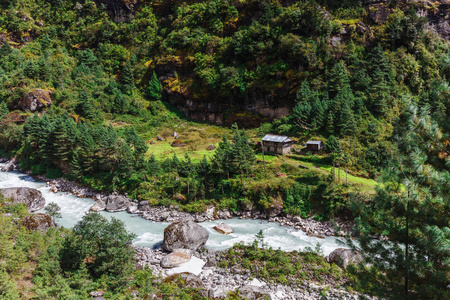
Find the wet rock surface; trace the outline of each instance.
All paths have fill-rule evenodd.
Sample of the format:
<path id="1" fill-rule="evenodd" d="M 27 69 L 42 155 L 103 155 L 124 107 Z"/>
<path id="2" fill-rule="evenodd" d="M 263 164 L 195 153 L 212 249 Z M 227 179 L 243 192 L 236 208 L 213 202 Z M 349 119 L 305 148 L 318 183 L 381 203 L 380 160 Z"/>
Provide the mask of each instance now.
<path id="1" fill-rule="evenodd" d="M 225 234 L 225 235 L 230 234 L 234 232 L 232 228 L 227 224 L 223 223 L 221 223 L 217 226 L 214 226 L 213 228 L 220 233 Z"/>
<path id="2" fill-rule="evenodd" d="M 9 172 L 15 170 L 19 168 L 19 162 L 16 158 L 12 158 L 12 159 L 7 161 L 3 158 L 1 162 L 3 162 L 2 163 L 6 161 L 6 163 L 1 169 L 1 171 L 5 172 Z"/>
<path id="3" fill-rule="evenodd" d="M 14 187 L 12 188 L 5 188 L 0 190 L 0 193 L 6 198 L 11 199 L 13 203 L 17 204 L 18 203 L 23 203 L 26 205 L 29 212 L 34 212 L 43 208 L 44 208 L 46 202 L 40 191 L 32 188 L 22 187 Z"/>

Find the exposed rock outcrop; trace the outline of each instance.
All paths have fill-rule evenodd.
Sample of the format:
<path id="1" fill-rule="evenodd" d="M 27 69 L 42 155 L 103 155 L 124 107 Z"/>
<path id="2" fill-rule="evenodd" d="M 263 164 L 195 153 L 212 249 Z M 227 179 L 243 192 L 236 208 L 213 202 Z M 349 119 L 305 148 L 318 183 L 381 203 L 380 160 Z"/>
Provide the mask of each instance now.
<path id="1" fill-rule="evenodd" d="M 112 16 L 115 22 L 123 22 L 128 21 L 131 16 L 133 15 L 137 8 L 140 3 L 140 0 L 94 0 L 98 3 L 105 4 Z"/>
<path id="2" fill-rule="evenodd" d="M 12 160 L 7 161 L 5 165 L 1 168 L 1 171 L 5 172 L 9 172 L 19 168 L 19 161 L 15 158 L 10 159 Z"/>
<path id="3" fill-rule="evenodd" d="M 449 41 L 450 39 L 450 0 L 442 0 L 440 1 L 435 1 L 432 6 L 436 7 L 433 9 L 422 9 L 417 11 L 418 17 L 426 17 L 428 21 L 426 28 L 434 31 L 443 38 Z"/>
<path id="4" fill-rule="evenodd" d="M 347 268 L 348 265 L 352 264 L 356 264 L 362 262 L 362 258 L 361 254 L 350 249 L 349 249 L 340 248 L 336 249 L 329 255 L 328 260 L 331 264 L 333 262 L 340 267 L 344 269 Z"/>
<path id="5" fill-rule="evenodd" d="M 37 214 L 33 214 L 29 216 L 24 217 L 22 220 L 22 224 L 30 230 L 47 230 L 52 227 L 56 227 L 55 226 L 50 215 L 46 214 L 38 213 Z"/>
<path id="6" fill-rule="evenodd" d="M 191 220 L 185 220 L 183 221 L 175 222 L 165 228 L 164 233 L 163 248 L 168 251 L 172 251 L 175 249 L 185 249 L 198 250 L 202 248 L 206 243 L 209 237 L 209 233 L 202 227 Z"/>
<path id="7" fill-rule="evenodd" d="M 51 90 L 34 89 L 22 95 L 19 105 L 22 111 L 28 111 L 33 112 L 42 110 L 42 109 L 51 105 L 52 101 L 51 97 L 53 93 Z"/>
<path id="8" fill-rule="evenodd" d="M 44 208 L 45 204 L 45 199 L 40 191 L 32 188 L 22 187 L 16 187 L 14 188 L 5 188 L 0 190 L 0 193 L 6 198 L 11 199 L 13 203 L 22 203 L 26 204 L 28 211 L 33 212 Z"/>
<path id="9" fill-rule="evenodd" d="M 218 226 L 214 226 L 213 228 L 220 233 L 227 235 L 232 233 L 234 232 L 232 228 L 227 224 L 224 223 L 220 223 Z"/>

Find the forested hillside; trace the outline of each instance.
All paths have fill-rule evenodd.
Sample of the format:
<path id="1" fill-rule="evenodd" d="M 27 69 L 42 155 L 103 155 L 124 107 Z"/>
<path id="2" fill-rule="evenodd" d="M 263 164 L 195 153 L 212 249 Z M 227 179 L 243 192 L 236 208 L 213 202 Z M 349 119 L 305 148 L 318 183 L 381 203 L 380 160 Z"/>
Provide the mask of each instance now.
<path id="1" fill-rule="evenodd" d="M 368 259 L 375 257 L 388 264 L 371 261 L 376 267 L 367 272 L 355 271 L 359 275 L 356 286 L 362 291 L 385 296 L 427 299 L 428 295 L 448 296 L 449 253 L 450 84 L 450 3 L 446 1 L 371 0 L 317 1 L 265 0 L 34 0 L 0 0 L 0 156 L 19 158 L 21 169 L 52 178 L 64 177 L 99 190 L 125 192 L 135 199 L 149 201 L 151 205 L 174 205 L 188 212 L 204 211 L 209 205 L 232 210 L 254 210 L 314 218 L 319 221 L 340 217 L 356 221 L 355 235 L 362 237 L 360 246 Z M 296 142 L 295 151 L 286 157 L 260 154 L 260 138 L 268 133 L 288 135 Z M 310 139 L 325 141 L 326 152 L 315 156 L 300 154 L 301 144 Z M 370 242 L 375 235 L 403 245 L 395 248 L 395 257 Z M 214 151 L 206 151 L 208 144 L 218 148 Z M 181 136 L 171 137 L 176 130 Z"/>

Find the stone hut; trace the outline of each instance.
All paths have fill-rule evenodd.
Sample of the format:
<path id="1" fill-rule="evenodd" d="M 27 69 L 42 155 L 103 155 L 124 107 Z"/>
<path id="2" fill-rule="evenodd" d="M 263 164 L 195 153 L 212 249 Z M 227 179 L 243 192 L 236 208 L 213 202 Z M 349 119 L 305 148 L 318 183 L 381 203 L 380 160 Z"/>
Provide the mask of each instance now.
<path id="1" fill-rule="evenodd" d="M 263 152 L 272 152 L 283 155 L 288 153 L 292 150 L 293 142 L 293 141 L 286 136 L 280 136 L 276 135 L 268 134 L 262 138 L 262 144 Z"/>
<path id="2" fill-rule="evenodd" d="M 308 141 L 306 144 L 306 151 L 319 151 L 323 150 L 324 147 L 324 143 L 321 141 Z"/>

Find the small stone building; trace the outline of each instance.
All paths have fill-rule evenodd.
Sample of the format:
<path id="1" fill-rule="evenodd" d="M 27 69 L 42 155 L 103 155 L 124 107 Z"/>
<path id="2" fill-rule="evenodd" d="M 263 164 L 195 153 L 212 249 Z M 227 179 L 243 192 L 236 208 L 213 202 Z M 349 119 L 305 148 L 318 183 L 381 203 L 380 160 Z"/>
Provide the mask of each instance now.
<path id="1" fill-rule="evenodd" d="M 293 142 L 293 141 L 286 136 L 280 136 L 276 135 L 268 134 L 262 138 L 262 144 L 263 152 L 272 152 L 283 155 L 288 153 L 292 150 Z"/>
<path id="2" fill-rule="evenodd" d="M 319 151 L 323 150 L 324 146 L 324 143 L 321 141 L 308 141 L 306 144 L 306 150 L 309 151 Z"/>

